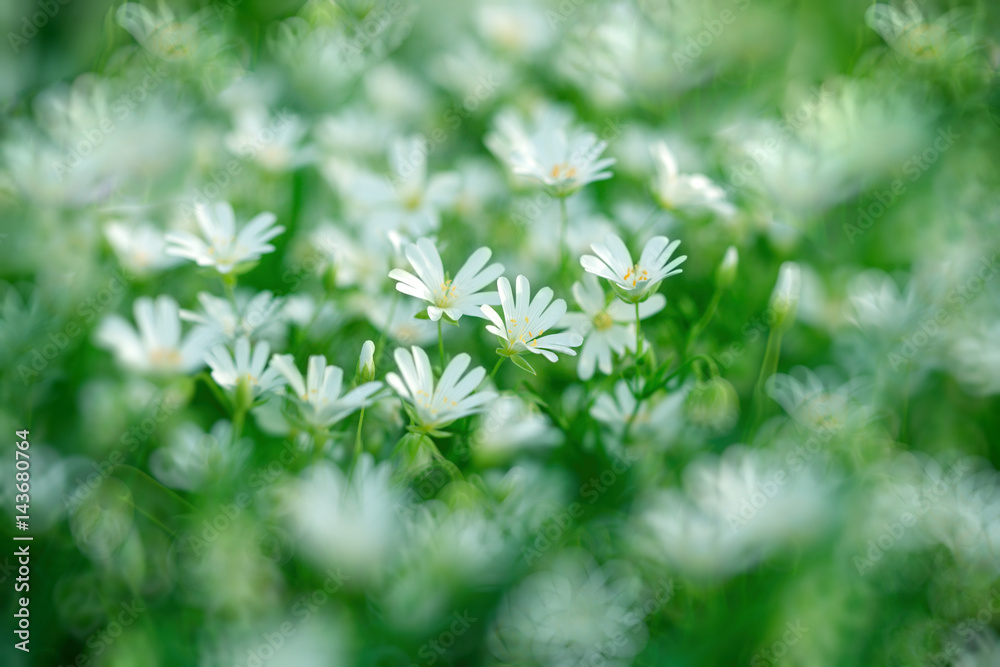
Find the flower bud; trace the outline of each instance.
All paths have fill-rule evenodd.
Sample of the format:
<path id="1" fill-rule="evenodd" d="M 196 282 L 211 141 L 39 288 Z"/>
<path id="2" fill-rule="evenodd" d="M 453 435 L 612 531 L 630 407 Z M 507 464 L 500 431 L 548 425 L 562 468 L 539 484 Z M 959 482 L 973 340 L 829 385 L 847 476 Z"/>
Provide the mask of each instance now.
<path id="1" fill-rule="evenodd" d="M 370 340 L 366 340 L 362 346 L 357 371 L 359 382 L 369 382 L 375 379 L 375 369 L 374 356 L 375 348 L 374 343 Z"/>
<path id="2" fill-rule="evenodd" d="M 729 246 L 725 253 L 724 257 L 717 269 L 716 274 L 716 281 L 719 289 L 725 289 L 731 286 L 735 280 L 738 264 L 739 257 L 738 252 L 735 246 Z"/>
<path id="3" fill-rule="evenodd" d="M 739 397 L 733 385 L 723 378 L 716 376 L 703 382 L 699 381 L 691 390 L 686 399 L 684 408 L 687 419 L 693 424 L 721 434 L 728 431 L 735 426 L 739 416 Z"/>
<path id="4" fill-rule="evenodd" d="M 779 329 L 787 327 L 793 321 L 800 297 L 801 283 L 801 270 L 798 264 L 787 260 L 780 267 L 777 281 L 769 302 L 769 309 L 774 313 L 775 319 L 774 328 Z"/>

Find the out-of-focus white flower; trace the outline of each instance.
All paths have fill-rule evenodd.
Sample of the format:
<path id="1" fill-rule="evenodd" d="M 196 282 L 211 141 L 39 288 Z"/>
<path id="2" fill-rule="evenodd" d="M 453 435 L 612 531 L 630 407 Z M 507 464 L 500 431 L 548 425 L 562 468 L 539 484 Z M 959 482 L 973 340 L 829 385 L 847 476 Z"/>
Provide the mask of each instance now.
<path id="1" fill-rule="evenodd" d="M 313 427 L 328 428 L 342 419 L 365 406 L 369 398 L 382 387 L 382 382 L 367 382 L 342 395 L 343 385 L 343 372 L 338 366 L 328 366 L 324 355 L 314 355 L 309 358 L 306 379 L 297 368 L 293 355 L 274 355 L 271 362 L 271 368 L 283 375 L 290 385 L 293 392 L 292 399 L 299 407 L 303 419 Z"/>
<path id="2" fill-rule="evenodd" d="M 688 257 L 684 255 L 670 261 L 674 251 L 680 244 L 679 240 L 671 241 L 665 236 L 655 236 L 646 243 L 638 263 L 633 263 L 629 252 L 623 241 L 616 234 L 608 234 L 603 243 L 595 243 L 591 246 L 596 255 L 585 255 L 581 257 L 581 264 L 586 271 L 609 280 L 619 297 L 628 303 L 634 304 L 644 301 L 654 293 L 665 278 L 681 273 L 683 269 L 678 268 Z"/>
<path id="3" fill-rule="evenodd" d="M 221 275 L 233 272 L 239 264 L 256 261 L 263 255 L 274 251 L 275 247 L 267 242 L 286 230 L 282 225 L 275 225 L 276 216 L 269 212 L 260 213 L 237 231 L 233 209 L 228 202 L 220 201 L 210 208 L 201 204 L 195 204 L 195 213 L 203 238 L 185 231 L 170 232 L 165 236 L 169 244 L 167 253 L 195 261 L 200 266 L 214 267 Z"/>
<path id="4" fill-rule="evenodd" d="M 659 141 L 651 149 L 657 174 L 652 185 L 654 195 L 662 206 L 671 210 L 710 211 L 727 218 L 736 212 L 735 206 L 727 201 L 725 191 L 706 176 L 702 174 L 680 174 L 675 158 L 664 141 Z"/>
<path id="5" fill-rule="evenodd" d="M 482 411 L 484 405 L 497 395 L 491 390 L 476 391 L 486 374 L 482 367 L 477 367 L 465 374 L 472 357 L 464 353 L 457 355 L 444 370 L 439 380 L 436 384 L 428 356 L 420 347 L 412 346 L 411 351 L 401 348 L 395 350 L 394 357 L 401 376 L 391 372 L 387 374 L 386 381 L 398 394 L 412 406 L 419 425 L 425 429 L 436 431 L 463 417 Z"/>
<path id="6" fill-rule="evenodd" d="M 538 52 L 551 44 L 554 32 L 550 26 L 543 7 L 524 0 L 518 0 L 514 2 L 500 2 L 492 1 L 477 4 L 474 17 L 477 31 L 482 38 L 496 48 L 524 56 Z"/>
<path id="7" fill-rule="evenodd" d="M 376 466 L 371 455 L 363 453 L 350 477 L 330 462 L 322 461 L 306 469 L 298 479 L 291 480 L 279 489 L 280 506 L 289 517 L 292 528 L 309 558 L 322 567 L 341 567 L 350 578 L 345 583 L 349 586 L 361 584 L 378 575 L 390 566 L 398 551 L 397 543 L 402 533 L 397 511 L 404 499 L 391 482 L 392 467 L 387 461 Z"/>
<path id="8" fill-rule="evenodd" d="M 323 167 L 324 174 L 352 207 L 353 216 L 380 230 L 402 232 L 416 237 L 438 230 L 442 210 L 454 204 L 460 183 L 458 174 L 451 172 L 438 173 L 428 177 L 427 170 L 428 143 L 422 136 L 414 136 L 393 141 L 389 153 L 390 173 L 381 177 L 357 165 L 329 159 Z"/>
<path id="9" fill-rule="evenodd" d="M 122 265 L 134 273 L 142 275 L 164 270 L 182 263 L 183 259 L 165 254 L 167 245 L 164 233 L 151 224 L 143 223 L 132 225 L 122 222 L 112 222 L 105 225 L 104 232 L 108 241 Z"/>
<path id="10" fill-rule="evenodd" d="M 252 338 L 268 329 L 280 326 L 277 316 L 281 312 L 282 302 L 267 291 L 257 293 L 251 297 L 249 292 L 241 291 L 236 294 L 236 304 L 224 298 L 215 296 L 207 292 L 199 292 L 197 297 L 203 308 L 201 313 L 183 309 L 179 313 L 182 320 L 193 322 L 216 338 L 232 340 L 239 337 Z"/>
<path id="11" fill-rule="evenodd" d="M 977 396 L 986 396 L 1000 393 L 1000 323 L 994 322 L 989 325 L 976 328 L 965 329 L 958 333 L 950 346 L 948 358 L 950 371 L 967 391 Z"/>
<path id="12" fill-rule="evenodd" d="M 647 638 L 645 616 L 640 605 L 641 583 L 616 561 L 600 566 L 586 553 L 570 550 L 560 554 L 550 568 L 530 575 L 502 600 L 488 638 L 488 648 L 495 657 L 507 664 L 536 664 L 559 667 L 595 664 L 619 666 L 629 665 L 643 647 Z"/>
<path id="13" fill-rule="evenodd" d="M 244 437 L 234 443 L 232 427 L 229 421 L 219 420 L 207 434 L 198 426 L 187 421 L 172 432 L 165 445 L 150 454 L 150 469 L 156 479 L 168 487 L 190 491 L 200 491 L 214 482 L 226 480 L 239 473 L 249 456 L 253 440 Z"/>
<path id="14" fill-rule="evenodd" d="M 917 63 L 952 62 L 961 58 L 975 47 L 975 43 L 955 28 L 968 13 L 957 9 L 947 13 L 930 22 L 926 20 L 921 10 L 913 0 L 903 0 L 901 9 L 888 3 L 875 3 L 869 6 L 865 14 L 865 21 L 868 26 L 880 34 L 890 47 L 905 58 Z"/>
<path id="15" fill-rule="evenodd" d="M 863 378 L 857 378 L 839 385 L 832 376 L 831 369 L 819 369 L 818 373 L 801 366 L 797 366 L 788 374 L 776 374 L 768 379 L 767 390 L 771 397 L 798 423 L 813 431 L 822 431 L 833 434 L 846 428 L 849 423 L 855 424 L 866 421 L 869 411 L 868 407 L 857 400 L 856 394 L 870 384 Z"/>
<path id="16" fill-rule="evenodd" d="M 559 444 L 563 438 L 561 431 L 553 426 L 547 416 L 541 413 L 525 400 L 512 395 L 501 395 L 491 402 L 481 416 L 478 427 L 472 435 L 473 456 L 482 461 L 493 461 L 524 450 L 548 448 Z"/>
<path id="17" fill-rule="evenodd" d="M 324 116 L 317 121 L 314 127 L 314 134 L 321 147 L 332 155 L 346 155 L 364 158 L 373 158 L 384 153 L 387 148 L 392 126 L 389 119 L 381 118 L 370 109 L 357 105 L 350 105 L 334 115 Z M 390 131 L 386 132 L 388 124 Z"/>
<path id="18" fill-rule="evenodd" d="M 634 328 L 635 318 L 635 307 L 615 298 L 609 304 L 596 276 L 586 272 L 581 282 L 575 282 L 572 289 L 575 300 L 583 313 L 567 313 L 562 319 L 562 325 L 583 336 L 584 341 L 579 353 L 578 374 L 582 380 L 592 379 L 596 366 L 605 376 L 612 373 L 614 356 L 624 355 L 625 351 L 635 347 L 635 335 Z M 666 298 L 661 294 L 655 294 L 639 305 L 639 319 L 645 319 L 659 312 L 666 304 Z"/>
<path id="19" fill-rule="evenodd" d="M 905 330 L 909 325 L 915 313 L 915 294 L 909 287 L 902 293 L 893 279 L 882 271 L 875 269 L 869 269 L 852 279 L 847 286 L 847 301 L 844 305 L 844 316 L 867 335 L 877 335 L 892 337 L 894 333 Z"/>
<path id="20" fill-rule="evenodd" d="M 122 317 L 116 314 L 109 315 L 100 324 L 95 335 L 97 344 L 113 352 L 120 364 L 135 371 L 158 373 L 190 373 L 200 368 L 204 363 L 204 355 L 215 341 L 203 331 L 192 330 L 182 339 L 178 303 L 172 298 L 162 294 L 156 300 L 146 297 L 137 298 L 133 306 L 137 330 Z"/>
<path id="21" fill-rule="evenodd" d="M 608 427 L 614 432 L 621 435 L 629 424 L 632 424 L 631 432 L 636 438 L 654 441 L 661 447 L 671 445 L 684 424 L 683 409 L 685 398 L 688 392 L 687 387 L 676 390 L 664 398 L 644 400 L 636 411 L 637 400 L 634 395 L 631 384 L 625 380 L 619 380 L 614 387 L 613 393 L 602 393 L 595 400 L 590 410 L 591 416 Z M 643 389 L 645 383 L 640 383 L 639 390 Z"/>
<path id="22" fill-rule="evenodd" d="M 504 160 L 515 174 L 527 177 L 545 185 L 557 196 L 564 197 L 575 192 L 589 183 L 610 178 L 613 174 L 606 168 L 616 163 L 613 158 L 599 158 L 608 144 L 592 133 L 570 127 L 567 116 L 557 110 L 541 113 L 536 129 L 530 130 L 526 128 L 522 119 L 511 112 L 503 112 L 497 118 L 495 131 L 486 136 L 486 144 L 500 159 Z"/>
<path id="23" fill-rule="evenodd" d="M 582 345 L 583 337 L 573 331 L 544 335 L 546 331 L 558 326 L 566 311 L 566 302 L 562 299 L 552 300 L 553 291 L 545 286 L 531 299 L 529 280 L 520 274 L 516 279 L 516 299 L 512 293 L 510 284 L 506 277 L 499 278 L 497 282 L 503 314 L 502 318 L 491 306 L 483 305 L 482 311 L 492 323 L 485 328 L 504 341 L 503 353 L 510 357 L 527 352 L 542 355 L 551 362 L 556 362 L 558 353 L 575 356 L 576 352 L 570 348 Z"/>
<path id="24" fill-rule="evenodd" d="M 684 492 L 669 490 L 652 499 L 640 514 L 643 522 L 651 529 L 655 541 L 651 547 L 658 557 L 691 576 L 713 577 L 726 576 L 750 567 L 773 552 L 790 543 L 810 539 L 823 524 L 828 515 L 831 482 L 821 482 L 811 469 L 800 464 L 783 467 L 773 453 L 736 445 L 727 449 L 721 456 L 707 455 L 689 464 L 684 473 Z"/>
<path id="25" fill-rule="evenodd" d="M 146 49 L 158 58 L 168 61 L 180 61 L 190 59 L 199 52 L 206 54 L 213 52 L 220 45 L 220 40 L 200 33 L 198 27 L 201 17 L 196 14 L 183 21 L 176 19 L 174 13 L 166 3 L 160 1 L 155 13 L 139 3 L 127 2 L 120 6 L 116 13 L 116 21 Z"/>
<path id="26" fill-rule="evenodd" d="M 283 112 L 272 116 L 263 108 L 242 109 L 235 117 L 235 128 L 223 138 L 227 147 L 233 153 L 252 160 L 268 171 L 278 173 L 294 169 L 310 161 L 313 156 L 310 148 L 303 148 L 300 143 L 306 131 L 306 127 L 296 116 Z"/>
<path id="27" fill-rule="evenodd" d="M 215 346 L 206 356 L 206 362 L 212 370 L 211 376 L 220 387 L 240 394 L 240 387 L 245 387 L 250 394 L 249 398 L 254 398 L 284 385 L 285 380 L 274 366 L 267 367 L 270 350 L 269 344 L 265 341 L 258 341 L 251 357 L 251 344 L 247 338 L 237 338 L 235 343 L 233 356 L 225 346 Z"/>
<path id="28" fill-rule="evenodd" d="M 363 303 L 359 304 L 359 311 L 363 313 L 378 330 L 384 331 L 389 338 L 403 346 L 420 345 L 428 344 L 437 339 L 436 324 L 416 317 L 426 311 L 418 301 L 397 302 L 393 310 L 391 298 L 379 297 L 375 302 L 375 307 L 372 306 L 372 301 L 366 297 Z"/>
<path id="29" fill-rule="evenodd" d="M 497 263 L 485 266 L 493 252 L 484 246 L 475 251 L 453 278 L 448 278 L 444 271 L 440 256 L 435 246 L 429 239 L 421 238 L 414 244 L 409 244 L 404 251 L 417 276 L 403 269 L 393 269 L 388 276 L 398 281 L 396 287 L 398 291 L 432 303 L 427 308 L 428 317 L 433 321 L 438 321 L 443 314 L 455 322 L 465 315 L 484 317 L 481 308 L 484 304 L 499 305 L 499 295 L 495 292 L 480 292 L 482 288 L 496 280 L 503 272 L 503 265 Z"/>
<path id="30" fill-rule="evenodd" d="M 349 234 L 339 225 L 324 221 L 310 237 L 311 246 L 316 252 L 311 261 L 308 256 L 292 268 L 292 276 L 304 276 L 325 258 L 329 258 L 333 265 L 335 285 L 340 288 L 359 287 L 368 295 L 381 294 L 385 277 L 391 266 L 394 250 L 392 242 L 393 237 L 363 229 L 356 234 Z"/>

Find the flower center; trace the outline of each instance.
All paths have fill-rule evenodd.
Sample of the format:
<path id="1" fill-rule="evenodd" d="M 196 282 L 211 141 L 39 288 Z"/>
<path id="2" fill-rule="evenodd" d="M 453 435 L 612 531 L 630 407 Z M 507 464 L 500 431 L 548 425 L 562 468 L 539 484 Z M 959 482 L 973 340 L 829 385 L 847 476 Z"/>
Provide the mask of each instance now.
<path id="1" fill-rule="evenodd" d="M 152 365 L 158 367 L 175 367 L 181 363 L 181 356 L 178 350 L 174 348 L 164 348 L 158 347 L 150 350 L 149 357 Z"/>
<path id="2" fill-rule="evenodd" d="M 639 265 L 635 265 L 628 269 L 624 275 L 623 278 L 624 283 L 634 288 L 639 284 L 637 283 L 648 281 L 648 270 L 642 269 Z"/>
<path id="3" fill-rule="evenodd" d="M 562 180 L 573 179 L 577 174 L 577 169 L 568 163 L 564 162 L 564 163 L 554 165 L 551 170 L 550 175 L 553 179 Z"/>
<path id="4" fill-rule="evenodd" d="M 422 193 L 417 188 L 409 188 L 402 192 L 400 197 L 402 206 L 409 211 L 415 211 L 421 206 L 422 200 Z"/>
<path id="5" fill-rule="evenodd" d="M 602 311 L 593 317 L 593 323 L 596 329 L 600 331 L 605 331 L 611 328 L 613 324 L 613 321 L 610 315 L 606 311 Z"/>
<path id="6" fill-rule="evenodd" d="M 457 298 L 457 294 L 455 286 L 452 283 L 452 279 L 448 279 L 440 285 L 436 300 L 436 305 L 442 308 L 446 308 L 451 306 Z"/>

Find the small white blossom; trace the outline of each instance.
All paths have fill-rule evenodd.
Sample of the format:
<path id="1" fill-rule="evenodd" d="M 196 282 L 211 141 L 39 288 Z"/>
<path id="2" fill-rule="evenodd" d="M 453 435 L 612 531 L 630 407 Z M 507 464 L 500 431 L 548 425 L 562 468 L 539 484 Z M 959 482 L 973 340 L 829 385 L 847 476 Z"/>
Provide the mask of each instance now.
<path id="1" fill-rule="evenodd" d="M 428 356 L 421 348 L 415 346 L 409 351 L 398 347 L 393 355 L 401 375 L 391 372 L 386 375 L 386 382 L 405 400 L 411 404 L 422 427 L 434 430 L 444 427 L 458 419 L 481 411 L 484 405 L 496 397 L 495 392 L 489 390 L 475 392 L 486 374 L 482 367 L 477 367 L 465 374 L 472 357 L 464 353 L 457 355 L 448 365 L 436 384 Z"/>
<path id="2" fill-rule="evenodd" d="M 593 377 L 596 366 L 603 374 L 610 375 L 613 371 L 614 356 L 624 355 L 626 351 L 635 347 L 635 332 L 634 327 L 635 319 L 635 308 L 615 298 L 609 304 L 596 276 L 586 273 L 581 281 L 573 284 L 573 295 L 583 313 L 567 313 L 561 321 L 564 325 L 583 336 L 584 341 L 579 353 L 578 375 L 584 381 Z M 644 319 L 657 313 L 666 305 L 666 298 L 661 294 L 655 294 L 639 305 L 639 319 Z"/>
<path id="3" fill-rule="evenodd" d="M 229 390 L 236 391 L 239 384 L 244 383 L 250 390 L 253 398 L 273 390 L 285 384 L 284 380 L 274 366 L 267 368 L 270 346 L 266 341 L 257 342 L 251 358 L 251 344 L 247 338 L 238 338 L 235 343 L 233 356 L 223 345 L 215 346 L 206 357 L 206 361 L 212 370 L 211 376 L 219 386 Z"/>
<path id="4" fill-rule="evenodd" d="M 171 268 L 182 262 L 181 258 L 171 256 L 165 253 L 167 245 L 164 233 L 152 225 L 145 223 L 130 225 L 123 222 L 110 222 L 104 229 L 106 238 L 123 266 L 138 274 L 146 274 Z"/>
<path id="5" fill-rule="evenodd" d="M 166 253 L 195 261 L 200 266 L 214 267 L 221 274 L 229 274 L 241 263 L 257 261 L 263 255 L 274 251 L 275 247 L 268 242 L 285 230 L 283 226 L 274 224 L 276 216 L 269 212 L 258 214 L 237 232 L 233 209 L 228 202 L 221 201 L 210 208 L 201 204 L 195 205 L 195 213 L 203 238 L 185 231 L 172 232 L 165 235 L 169 244 Z"/>
<path id="6" fill-rule="evenodd" d="M 671 260 L 671 256 L 680 243 L 680 240 L 671 241 L 665 236 L 655 236 L 647 242 L 637 263 L 633 263 L 630 253 L 622 240 L 616 234 L 607 234 L 604 243 L 595 243 L 591 246 L 596 255 L 584 255 L 580 261 L 585 270 L 610 281 L 616 292 L 624 301 L 635 304 L 643 301 L 656 292 L 660 284 L 665 278 L 681 273 L 680 265 L 687 259 L 687 255 Z"/>
<path id="7" fill-rule="evenodd" d="M 651 150 L 654 157 L 657 175 L 652 184 L 654 194 L 661 205 L 668 209 L 675 210 L 689 209 L 696 212 L 707 210 L 712 211 L 723 217 L 728 217 L 734 214 L 736 209 L 726 198 L 726 192 L 704 174 L 679 174 L 677 162 L 665 142 L 661 141 L 655 144 Z"/>
<path id="8" fill-rule="evenodd" d="M 323 428 L 327 428 L 365 406 L 369 398 L 382 387 L 381 382 L 366 382 L 342 395 L 343 385 L 343 370 L 336 366 L 328 366 L 324 355 L 314 355 L 309 358 L 306 379 L 296 367 L 293 355 L 274 355 L 270 365 L 284 376 L 294 392 L 292 398 L 299 405 L 303 418 L 311 425 Z"/>
<path id="9" fill-rule="evenodd" d="M 503 315 L 502 319 L 491 306 L 483 305 L 482 311 L 492 323 L 485 328 L 505 341 L 504 353 L 511 356 L 528 352 L 542 355 L 551 362 L 556 362 L 558 353 L 575 356 L 576 352 L 570 348 L 582 345 L 583 337 L 573 331 L 544 335 L 546 331 L 558 326 L 566 311 L 566 302 L 562 299 L 552 300 L 553 291 L 545 286 L 531 299 L 529 280 L 520 274 L 516 280 L 516 297 L 512 294 L 510 283 L 506 277 L 500 277 L 497 281 Z"/>
<path id="10" fill-rule="evenodd" d="M 496 263 L 486 266 L 492 253 L 490 249 L 483 247 L 474 252 L 454 278 L 447 278 L 438 252 L 431 240 L 423 238 L 406 247 L 405 254 L 417 275 L 401 269 L 393 269 L 388 276 L 398 281 L 396 290 L 431 303 L 427 310 L 428 317 L 433 321 L 439 320 L 442 314 L 457 322 L 464 314 L 483 318 L 481 306 L 485 304 L 499 305 L 499 295 L 495 292 L 480 291 L 483 287 L 494 282 L 503 272 L 503 265 Z"/>
<path id="11" fill-rule="evenodd" d="M 212 482 L 225 480 L 228 475 L 237 473 L 249 457 L 253 440 L 243 438 L 234 443 L 231 423 L 221 419 L 212 428 L 210 433 L 206 433 L 197 425 L 187 422 L 178 427 L 167 440 L 167 444 L 150 454 L 149 466 L 155 478 L 168 487 L 190 491 L 200 491 Z"/>
<path id="12" fill-rule="evenodd" d="M 190 373 L 200 368 L 204 363 L 204 355 L 214 341 L 206 332 L 194 330 L 182 339 L 178 303 L 172 298 L 163 294 L 155 300 L 147 297 L 137 298 L 133 306 L 137 330 L 118 314 L 110 315 L 102 321 L 96 332 L 96 343 L 112 351 L 121 365 L 140 372 L 171 373 Z"/>

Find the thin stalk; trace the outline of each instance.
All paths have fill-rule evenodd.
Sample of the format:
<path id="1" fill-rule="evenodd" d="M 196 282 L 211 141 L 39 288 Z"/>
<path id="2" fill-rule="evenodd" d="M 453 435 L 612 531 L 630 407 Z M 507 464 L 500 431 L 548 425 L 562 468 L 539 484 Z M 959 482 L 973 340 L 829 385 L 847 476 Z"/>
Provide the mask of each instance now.
<path id="1" fill-rule="evenodd" d="M 769 378 L 776 372 L 780 355 L 783 329 L 772 329 L 768 337 L 766 351 L 758 380 L 755 387 L 753 398 L 755 409 L 753 420 L 751 421 L 745 442 L 750 443 L 753 435 L 764 416 L 765 408 L 765 386 Z"/>
<path id="2" fill-rule="evenodd" d="M 707 308 L 700 319 L 690 330 L 685 345 L 685 356 L 687 356 L 694 341 L 705 330 L 715 314 L 722 295 L 722 290 L 716 287 L 710 302 Z"/>
<path id="3" fill-rule="evenodd" d="M 437 323 L 438 337 L 438 342 L 440 362 L 442 373 L 445 367 L 445 358 L 443 342 L 442 320 L 440 318 Z"/>
<path id="4" fill-rule="evenodd" d="M 354 453 L 352 464 L 351 463 L 352 470 L 359 460 L 363 452 L 362 439 L 362 430 L 365 412 L 365 407 L 362 407 L 360 413 L 355 442 Z"/>
<path id="5" fill-rule="evenodd" d="M 568 225 L 568 216 L 565 196 L 559 197 L 561 217 L 560 234 L 560 276 L 564 276 L 568 265 L 567 231 Z"/>
<path id="6" fill-rule="evenodd" d="M 507 357 L 503 356 L 500 356 L 497 363 L 492 370 L 488 378 L 491 382 L 493 380 L 499 369 Z"/>

